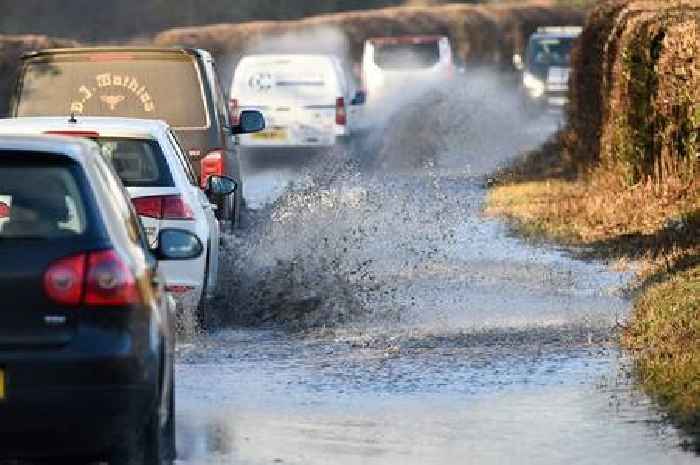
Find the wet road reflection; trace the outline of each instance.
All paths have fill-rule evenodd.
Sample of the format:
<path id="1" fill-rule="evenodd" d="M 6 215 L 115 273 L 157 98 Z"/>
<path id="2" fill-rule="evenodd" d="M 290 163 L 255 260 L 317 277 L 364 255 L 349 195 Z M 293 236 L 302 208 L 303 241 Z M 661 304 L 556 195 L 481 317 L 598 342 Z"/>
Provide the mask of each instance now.
<path id="1" fill-rule="evenodd" d="M 417 165 L 378 174 L 365 168 L 388 165 L 362 159 L 348 160 L 316 154 L 302 160 L 283 154 L 245 160 L 247 205 L 257 210 L 249 237 L 231 238 L 222 280 L 229 290 L 219 301 L 221 313 L 271 311 L 272 317 L 249 321 L 276 321 L 289 314 L 303 322 L 292 332 L 262 324 L 257 328 L 230 327 L 178 346 L 177 378 L 179 455 L 181 465 L 246 464 L 511 464 L 694 464 L 699 459 L 677 447 L 684 440 L 630 384 L 627 363 L 616 347 L 615 334 L 630 308 L 623 291 L 631 275 L 600 263 L 581 262 L 550 246 L 533 246 L 511 236 L 504 225 L 480 215 L 485 193 L 481 176 L 491 171 L 508 155 L 541 142 L 554 128 L 552 123 L 513 121 L 500 139 L 498 128 L 462 134 L 469 125 L 449 124 L 460 136 L 444 147 L 448 155 L 434 162 L 420 158 Z M 471 166 L 453 146 L 463 147 L 474 139 L 473 152 L 489 154 Z M 349 165 L 345 172 L 319 181 L 318 166 L 325 172 L 336 163 Z M 364 311 L 363 318 L 350 318 L 337 308 L 351 306 Z M 505 124 L 501 112 L 479 117 Z M 398 156 L 405 162 L 404 143 Z"/>

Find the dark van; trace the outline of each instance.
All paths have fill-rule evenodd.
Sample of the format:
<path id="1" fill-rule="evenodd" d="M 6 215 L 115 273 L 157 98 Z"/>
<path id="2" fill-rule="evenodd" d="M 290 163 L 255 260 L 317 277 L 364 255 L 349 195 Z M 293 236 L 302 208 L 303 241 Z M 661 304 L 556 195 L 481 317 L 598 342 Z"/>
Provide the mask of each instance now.
<path id="1" fill-rule="evenodd" d="M 206 51 L 195 49 L 165 48 L 93 47 L 85 48 L 43 50 L 25 55 L 10 111 L 13 116 L 116 116 L 165 120 L 172 126 L 190 157 L 203 186 L 207 177 L 214 174 L 232 177 L 242 186 L 239 158 L 235 147 L 237 134 L 256 132 L 264 128 L 264 119 L 260 113 L 250 112 L 233 127 L 230 123 L 226 99 L 221 88 L 212 56 Z M 218 206 L 218 217 L 235 225 L 239 223 L 243 189 L 239 188 L 231 197 L 212 199 Z"/>

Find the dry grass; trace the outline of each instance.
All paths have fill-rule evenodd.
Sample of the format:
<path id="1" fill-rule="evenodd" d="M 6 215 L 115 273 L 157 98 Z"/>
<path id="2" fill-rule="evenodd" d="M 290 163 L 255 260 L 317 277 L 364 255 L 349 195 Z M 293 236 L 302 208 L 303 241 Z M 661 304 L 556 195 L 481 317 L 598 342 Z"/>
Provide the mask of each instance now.
<path id="1" fill-rule="evenodd" d="M 571 180 L 552 178 L 544 180 L 532 180 L 502 184 L 489 192 L 487 214 L 508 217 L 523 228 L 541 232 L 552 238 L 569 243 L 592 245 L 617 238 L 627 238 L 630 243 L 618 245 L 626 249 L 617 252 L 633 255 L 643 252 L 653 245 L 639 249 L 639 241 L 634 241 L 632 236 L 653 237 L 660 248 L 664 242 L 659 239 L 660 234 L 673 235 L 676 242 L 686 244 L 698 239 L 694 235 L 697 231 L 700 208 L 700 182 L 689 184 L 678 182 L 668 182 L 661 186 L 650 183 L 628 187 L 601 171 L 588 177 Z M 685 233 L 688 237 L 682 238 Z"/>
<path id="2" fill-rule="evenodd" d="M 650 393 L 667 405 L 674 415 L 682 425 L 693 429 L 696 434 L 700 434 L 700 261 L 697 254 L 693 263 L 688 270 L 676 273 L 665 273 L 660 283 L 649 286 L 635 304 L 635 317 L 623 337 L 624 345 L 636 352 L 637 368 L 644 385 Z"/>

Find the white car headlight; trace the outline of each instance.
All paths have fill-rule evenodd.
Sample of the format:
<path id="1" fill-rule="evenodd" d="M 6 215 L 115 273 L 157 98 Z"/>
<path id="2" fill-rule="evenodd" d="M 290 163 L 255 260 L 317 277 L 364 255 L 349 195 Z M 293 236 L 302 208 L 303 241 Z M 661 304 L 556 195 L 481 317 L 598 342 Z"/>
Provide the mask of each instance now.
<path id="1" fill-rule="evenodd" d="M 523 77 L 523 84 L 532 98 L 540 98 L 545 92 L 545 83 L 541 80 L 531 74 L 526 72 Z"/>

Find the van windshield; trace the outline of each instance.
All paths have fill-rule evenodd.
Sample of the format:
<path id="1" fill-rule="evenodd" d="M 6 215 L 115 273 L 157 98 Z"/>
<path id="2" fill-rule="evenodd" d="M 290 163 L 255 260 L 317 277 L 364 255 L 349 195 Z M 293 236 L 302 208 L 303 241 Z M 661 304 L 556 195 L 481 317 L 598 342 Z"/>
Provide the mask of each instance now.
<path id="1" fill-rule="evenodd" d="M 199 74 L 194 60 L 191 56 L 176 54 L 148 54 L 80 53 L 36 59 L 28 62 L 24 69 L 17 111 L 17 116 L 66 116 L 71 114 L 87 116 L 115 116 L 165 120 L 174 128 L 202 128 L 207 126 L 206 108 Z"/>
<path id="2" fill-rule="evenodd" d="M 276 60 L 267 60 L 243 62 L 236 73 L 234 81 L 234 93 L 239 97 L 250 96 L 262 99 L 303 100 L 316 99 L 330 96 L 335 97 L 334 87 L 335 81 L 332 74 L 330 63 L 326 64 L 316 60 L 274 59 Z"/>
<path id="3" fill-rule="evenodd" d="M 383 69 L 416 69 L 429 68 L 440 62 L 440 52 L 438 42 L 427 42 L 429 43 L 407 44 L 375 44 L 374 60 L 376 65 Z"/>
<path id="4" fill-rule="evenodd" d="M 531 42 L 529 48 L 529 63 L 534 66 L 556 66 L 567 67 L 570 65 L 571 55 L 575 40 L 574 38 L 534 38 Z"/>

